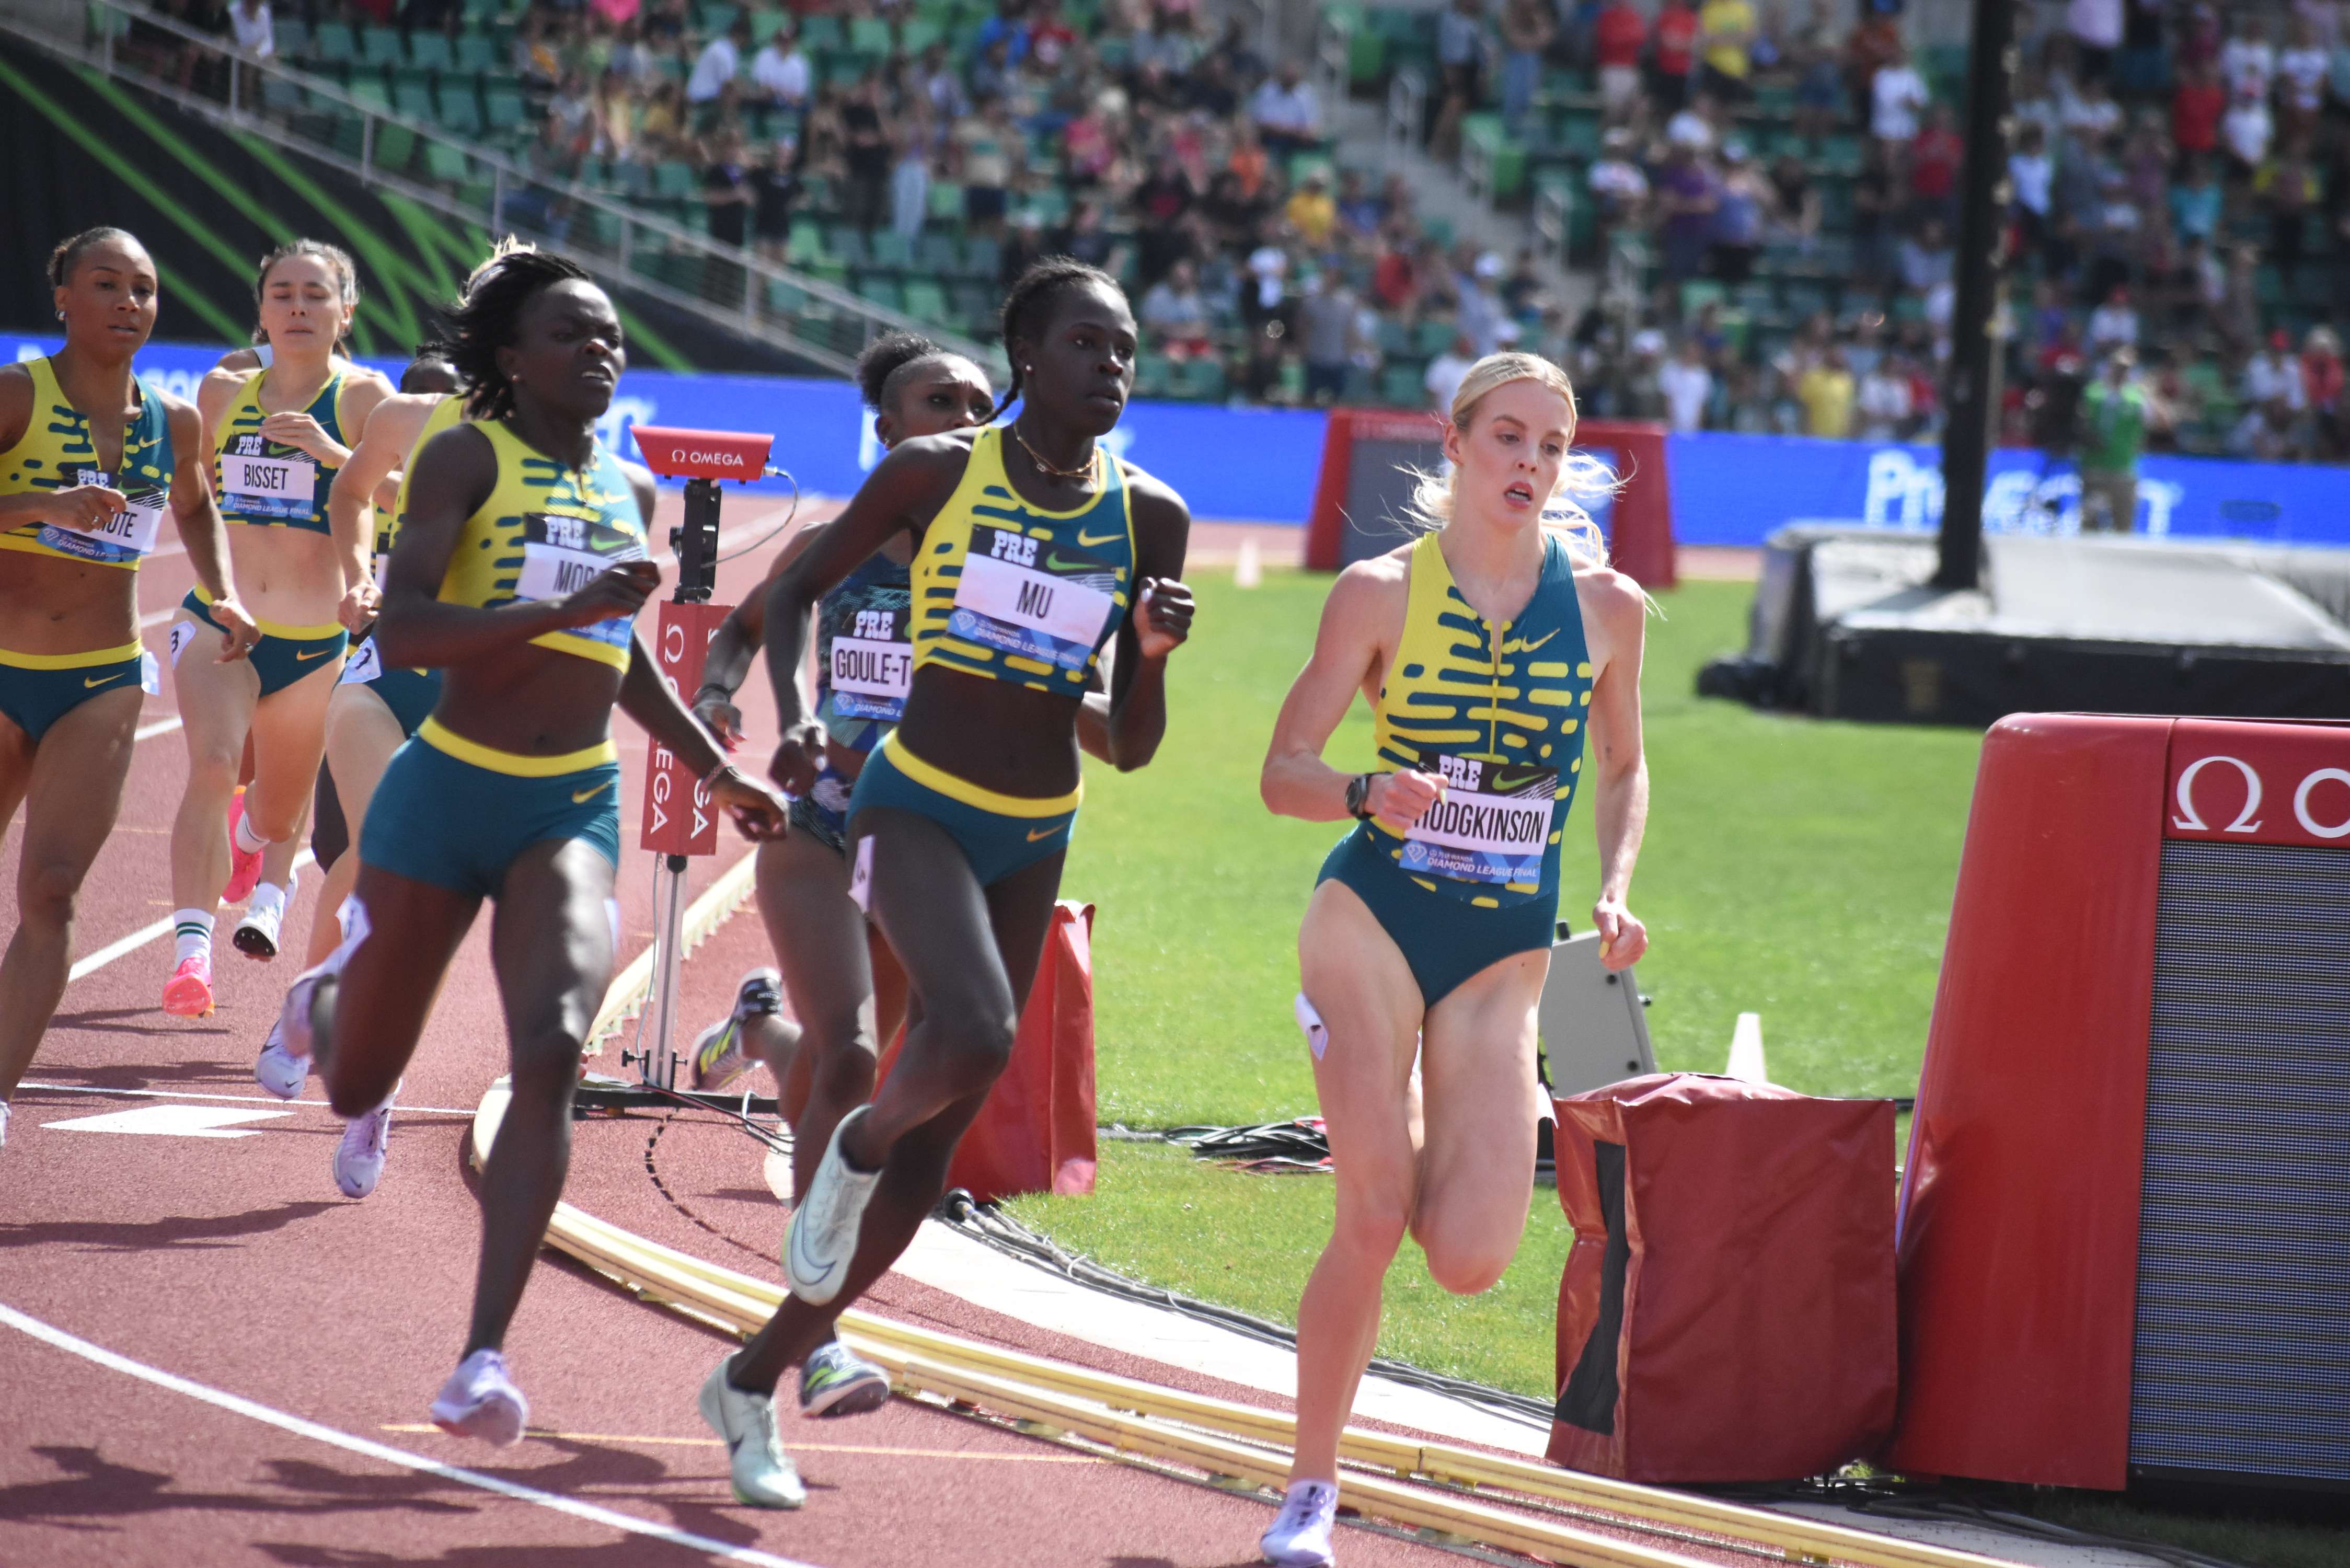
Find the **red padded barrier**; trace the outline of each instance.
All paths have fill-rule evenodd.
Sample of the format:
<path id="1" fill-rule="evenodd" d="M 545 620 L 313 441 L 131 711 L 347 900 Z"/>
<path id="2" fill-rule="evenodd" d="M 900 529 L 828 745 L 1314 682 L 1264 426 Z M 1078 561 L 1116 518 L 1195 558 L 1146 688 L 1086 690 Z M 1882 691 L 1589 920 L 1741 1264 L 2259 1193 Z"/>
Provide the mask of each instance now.
<path id="1" fill-rule="evenodd" d="M 1906 1164 L 1899 1253 L 1903 1406 L 1888 1460 L 1901 1471 L 2119 1490 L 2126 1481 L 2159 852 L 2173 719 L 2023 713 L 1991 728 L 1981 753 Z M 2224 778 L 2211 778 L 2209 804 L 2217 810 Z"/>
<path id="2" fill-rule="evenodd" d="M 1057 903 L 1010 1063 L 958 1148 L 949 1171 L 949 1186 L 965 1188 L 981 1202 L 1026 1193 L 1088 1194 L 1094 1189 L 1096 1165 L 1096 1091 L 1090 940 L 1094 906 L 1066 900 Z M 886 1077 L 904 1043 L 902 1031 L 883 1057 L 879 1071 Z"/>
<path id="3" fill-rule="evenodd" d="M 1687 1074 L 1646 1075 L 1556 1101 L 1558 1194 L 1576 1236 L 1560 1288 L 1556 1345 L 1559 1399 L 1547 1456 L 1565 1467 L 1637 1481 L 1696 1483 L 1793 1480 L 1828 1471 L 1881 1444 L 1894 1419 L 1896 1394 L 1892 1102 L 1815 1099 L 1771 1085 Z"/>

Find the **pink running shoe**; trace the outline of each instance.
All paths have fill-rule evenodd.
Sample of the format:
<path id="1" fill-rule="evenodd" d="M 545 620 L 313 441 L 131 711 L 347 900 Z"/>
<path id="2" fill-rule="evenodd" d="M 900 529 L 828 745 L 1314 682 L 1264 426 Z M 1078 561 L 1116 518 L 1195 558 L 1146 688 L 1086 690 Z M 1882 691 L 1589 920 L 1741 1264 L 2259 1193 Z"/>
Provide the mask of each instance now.
<path id="1" fill-rule="evenodd" d="M 232 861 L 231 874 L 221 894 L 222 902 L 229 904 L 242 904 L 249 899 L 257 885 L 262 871 L 263 855 L 259 852 L 245 852 L 236 844 L 236 829 L 244 815 L 245 790 L 240 787 L 234 794 L 227 812 L 227 823 Z"/>
<path id="2" fill-rule="evenodd" d="M 214 1009 L 211 968 L 208 957 L 192 956 L 180 962 L 163 990 L 162 1010 L 172 1016 L 196 1018 L 209 1015 Z"/>
<path id="3" fill-rule="evenodd" d="M 429 1409 L 434 1424 L 452 1436 L 480 1438 L 497 1447 L 510 1447 L 521 1440 L 526 1428 L 528 1401 L 513 1382 L 501 1352 L 484 1348 L 469 1355 L 443 1386 Z"/>

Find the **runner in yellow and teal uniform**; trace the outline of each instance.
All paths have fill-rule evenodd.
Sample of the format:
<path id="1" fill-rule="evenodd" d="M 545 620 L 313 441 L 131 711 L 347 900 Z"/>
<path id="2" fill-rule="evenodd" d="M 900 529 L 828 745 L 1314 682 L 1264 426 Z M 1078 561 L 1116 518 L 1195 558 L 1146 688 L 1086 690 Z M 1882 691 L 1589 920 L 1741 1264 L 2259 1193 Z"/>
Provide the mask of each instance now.
<path id="1" fill-rule="evenodd" d="M 85 876 L 115 824 L 143 698 L 156 684 L 140 639 L 136 576 L 170 516 L 224 632 L 186 653 L 191 660 L 241 659 L 256 634 L 230 578 L 228 543 L 205 479 L 198 412 L 133 373 L 132 361 L 154 327 L 159 294 L 156 268 L 141 244 L 120 228 L 78 234 L 52 251 L 47 272 L 65 342 L 56 354 L 0 368 L 0 829 L 23 804 L 25 816 L 16 923 L 0 963 L 0 1142 L 5 1142 L 10 1097 L 30 1062 L 68 980 L 76 900 Z"/>
<path id="2" fill-rule="evenodd" d="M 305 239 L 265 256 L 255 283 L 260 334 L 272 350 L 270 365 L 255 372 L 213 370 L 198 389 L 206 443 L 238 577 L 264 634 L 248 664 L 233 670 L 179 657 L 215 619 L 202 585 L 188 595 L 172 627 L 172 666 L 191 768 L 171 840 L 175 929 L 174 970 L 164 988 L 163 1010 L 184 1017 L 211 1012 L 213 928 L 220 903 L 249 903 L 234 934 L 237 949 L 256 959 L 272 960 L 294 885 L 293 861 L 324 747 L 326 711 L 348 640 L 338 613 L 348 587 L 327 514 L 333 481 L 375 405 L 392 389 L 379 373 L 356 368 L 335 353 L 358 307 L 358 284 L 351 258 L 338 248 Z M 250 786 L 236 787 L 249 741 L 255 772 Z"/>

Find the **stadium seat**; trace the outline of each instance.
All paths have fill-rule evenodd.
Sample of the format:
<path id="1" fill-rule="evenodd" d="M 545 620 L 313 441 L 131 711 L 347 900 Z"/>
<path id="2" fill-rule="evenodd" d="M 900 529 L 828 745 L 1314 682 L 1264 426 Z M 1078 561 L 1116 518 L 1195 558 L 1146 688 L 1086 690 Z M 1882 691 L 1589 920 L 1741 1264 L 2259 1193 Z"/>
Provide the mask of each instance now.
<path id="1" fill-rule="evenodd" d="M 924 279 L 910 279 L 903 286 L 903 307 L 906 313 L 925 322 L 943 324 L 950 319 L 951 312 L 944 289 L 937 283 Z"/>
<path id="2" fill-rule="evenodd" d="M 451 41 L 445 34 L 419 31 L 411 36 L 409 62 L 416 68 L 447 72 L 454 68 L 454 56 Z"/>
<path id="3" fill-rule="evenodd" d="M 405 80 L 396 83 L 392 95 L 393 107 L 401 116 L 430 124 L 436 119 L 432 88 L 420 81 Z"/>
<path id="4" fill-rule="evenodd" d="M 653 193 L 657 198 L 672 201 L 691 195 L 697 187 L 697 180 L 691 164 L 681 161 L 670 160 L 655 164 L 653 171 Z"/>
<path id="5" fill-rule="evenodd" d="M 311 42 L 310 33 L 306 24 L 296 18 L 289 17 L 273 22 L 274 39 L 279 61 L 302 59 L 309 53 Z"/>
<path id="6" fill-rule="evenodd" d="M 442 84 L 436 92 L 436 104 L 440 123 L 452 133 L 470 138 L 480 137 L 484 129 L 484 121 L 479 104 L 471 85 Z"/>
<path id="7" fill-rule="evenodd" d="M 999 243 L 990 235 L 973 234 L 967 237 L 964 243 L 962 274 L 966 277 L 994 282 L 1001 270 L 1001 252 Z"/>
<path id="8" fill-rule="evenodd" d="M 837 17 L 828 15 L 816 15 L 805 17 L 801 24 L 800 40 L 805 49 L 812 53 L 827 50 L 837 50 L 845 47 L 846 41 Z"/>
<path id="9" fill-rule="evenodd" d="M 856 277 L 853 287 L 858 296 L 885 309 L 900 312 L 906 307 L 900 286 L 895 280 L 876 275 L 868 274 Z"/>
<path id="10" fill-rule="evenodd" d="M 519 89 L 493 88 L 484 94 L 484 121 L 492 132 L 502 133 L 519 130 L 527 119 L 527 105 Z"/>
<path id="11" fill-rule="evenodd" d="M 389 67 L 404 65 L 406 60 L 400 35 L 396 28 L 382 26 L 369 26 L 361 36 L 360 62 L 372 66 Z"/>
<path id="12" fill-rule="evenodd" d="M 1397 407 L 1417 407 L 1426 402 L 1426 394 L 1423 382 L 1423 367 L 1409 363 L 1399 364 L 1390 363 L 1382 369 L 1378 384 L 1378 396 L 1381 402 Z"/>
<path id="13" fill-rule="evenodd" d="M 874 231 L 867 244 L 870 265 L 879 269 L 900 273 L 912 271 L 914 263 L 912 243 L 908 237 L 892 229 Z"/>
<path id="14" fill-rule="evenodd" d="M 455 65 L 458 69 L 479 74 L 494 69 L 504 64 L 494 39 L 485 33 L 468 31 L 458 37 L 455 48 Z"/>
<path id="15" fill-rule="evenodd" d="M 346 67 L 359 58 L 357 39 L 350 26 L 340 23 L 326 23 L 319 26 L 312 39 L 312 53 L 314 60 Z"/>
<path id="16" fill-rule="evenodd" d="M 841 223 L 827 226 L 826 236 L 827 250 L 836 259 L 853 269 L 861 269 L 870 265 L 870 254 L 864 233 L 851 225 Z"/>

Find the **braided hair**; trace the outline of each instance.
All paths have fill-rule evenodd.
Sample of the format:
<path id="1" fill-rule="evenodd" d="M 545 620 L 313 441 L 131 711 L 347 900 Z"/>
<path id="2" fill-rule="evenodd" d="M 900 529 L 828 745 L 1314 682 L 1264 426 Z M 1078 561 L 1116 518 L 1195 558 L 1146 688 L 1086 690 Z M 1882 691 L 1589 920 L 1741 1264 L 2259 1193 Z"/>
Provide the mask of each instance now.
<path id="1" fill-rule="evenodd" d="M 49 254 L 47 265 L 48 278 L 52 286 L 63 286 L 68 283 L 82 255 L 90 249 L 101 244 L 121 241 L 135 246 L 141 244 L 128 230 L 113 226 L 99 226 L 84 230 L 59 242 Z"/>
<path id="2" fill-rule="evenodd" d="M 856 363 L 855 377 L 865 407 L 879 411 L 884 407 L 892 390 L 891 384 L 907 367 L 950 353 L 942 346 L 916 333 L 900 329 L 887 332 L 872 340 L 860 354 Z"/>
<path id="3" fill-rule="evenodd" d="M 1051 309 L 1059 296 L 1087 286 L 1101 286 L 1123 298 L 1123 291 L 1114 278 L 1101 269 L 1066 255 L 1041 257 L 1020 275 L 1003 301 L 1000 320 L 1002 343 L 1010 360 L 1009 385 L 990 419 L 999 418 L 1024 393 L 1023 369 L 1013 348 L 1014 339 L 1031 337 L 1044 330 L 1051 318 Z"/>
<path id="4" fill-rule="evenodd" d="M 468 389 L 466 413 L 476 421 L 503 420 L 514 412 L 513 385 L 497 360 L 498 349 L 513 345 L 521 311 L 530 298 L 543 288 L 566 281 L 588 281 L 587 270 L 558 255 L 517 245 L 500 249 L 468 279 L 463 294 L 445 311 L 451 327 L 444 354 Z"/>
<path id="5" fill-rule="evenodd" d="M 282 262 L 302 256 L 312 256 L 323 262 L 336 279 L 339 304 L 346 307 L 356 306 L 359 295 L 356 265 L 350 254 L 339 246 L 313 239 L 298 238 L 272 249 L 259 262 L 254 285 L 256 310 L 263 303 L 268 280 L 275 268 Z M 251 338 L 255 345 L 267 344 L 267 332 L 256 325 Z M 338 346 L 347 327 L 338 323 L 335 340 Z"/>

